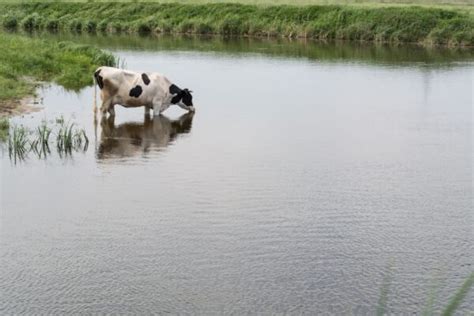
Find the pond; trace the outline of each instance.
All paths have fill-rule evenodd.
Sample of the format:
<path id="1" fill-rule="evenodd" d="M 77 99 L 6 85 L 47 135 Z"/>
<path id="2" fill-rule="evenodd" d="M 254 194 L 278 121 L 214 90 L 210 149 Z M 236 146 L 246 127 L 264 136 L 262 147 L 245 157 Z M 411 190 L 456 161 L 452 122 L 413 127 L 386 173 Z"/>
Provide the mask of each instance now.
<path id="1" fill-rule="evenodd" d="M 109 49 L 119 56 L 128 70 L 161 72 L 179 86 L 194 90 L 195 116 L 173 107 L 159 117 L 145 117 L 143 109 L 116 108 L 116 119 L 93 120 L 94 87 L 75 92 L 50 84 L 38 90 L 41 111 L 13 118 L 11 122 L 34 128 L 44 120 L 53 122 L 61 116 L 84 128 L 90 140 L 89 149 L 62 158 L 53 151 L 45 160 L 30 154 L 24 161 L 13 162 L 4 148 L 1 160 L 0 285 L 1 314 L 129 313 L 268 314 L 373 314 L 378 310 L 404 314 L 443 310 L 473 270 L 472 151 L 472 53 L 413 48 L 238 39 L 233 40 L 186 38 L 93 37 L 55 35 L 59 39 L 71 39 Z M 474 309 L 474 293 L 470 292 L 457 311 L 463 314 Z"/>

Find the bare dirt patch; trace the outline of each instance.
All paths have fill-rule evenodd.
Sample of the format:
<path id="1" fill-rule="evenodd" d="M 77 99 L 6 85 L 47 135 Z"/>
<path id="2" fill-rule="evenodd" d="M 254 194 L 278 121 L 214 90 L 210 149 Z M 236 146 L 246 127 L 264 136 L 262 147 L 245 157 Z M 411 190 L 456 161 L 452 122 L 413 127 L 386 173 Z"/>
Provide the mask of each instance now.
<path id="1" fill-rule="evenodd" d="M 0 100 L 0 117 L 15 116 L 29 113 L 36 112 L 43 109 L 37 105 L 38 103 L 34 97 L 29 96 L 20 99 L 8 100 Z"/>

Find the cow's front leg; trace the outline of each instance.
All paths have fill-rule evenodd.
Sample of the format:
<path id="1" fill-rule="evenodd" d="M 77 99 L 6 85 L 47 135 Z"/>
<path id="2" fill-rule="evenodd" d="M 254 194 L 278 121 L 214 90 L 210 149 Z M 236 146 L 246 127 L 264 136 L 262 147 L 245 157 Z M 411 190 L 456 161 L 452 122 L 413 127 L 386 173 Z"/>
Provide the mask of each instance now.
<path id="1" fill-rule="evenodd" d="M 158 101 L 153 102 L 153 115 L 156 116 L 161 115 L 159 114 L 163 111 L 162 108 L 162 102 L 157 100 Z"/>

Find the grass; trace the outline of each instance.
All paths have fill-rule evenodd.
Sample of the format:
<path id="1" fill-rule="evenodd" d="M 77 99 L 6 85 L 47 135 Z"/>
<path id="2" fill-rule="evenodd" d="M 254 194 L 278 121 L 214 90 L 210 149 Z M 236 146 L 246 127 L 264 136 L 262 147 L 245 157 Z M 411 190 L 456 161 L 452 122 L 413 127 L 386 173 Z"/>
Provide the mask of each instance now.
<path id="1" fill-rule="evenodd" d="M 6 118 L 0 118 L 0 142 L 4 142 L 8 137 L 10 124 L 9 125 L 9 120 Z"/>
<path id="2" fill-rule="evenodd" d="M 329 5 L 334 4 L 351 5 L 374 6 L 399 5 L 407 6 L 408 5 L 444 6 L 472 6 L 474 5 L 471 0 L 117 0 L 112 1 L 110 0 L 62 0 L 58 1 L 50 0 L 3 0 L 3 2 L 14 3 L 52 2 L 144 2 L 167 3 L 174 3 L 178 2 L 186 4 L 197 4 L 220 3 L 235 3 L 259 5 L 263 6 L 270 5 L 294 5 L 298 6 L 313 5 Z"/>
<path id="3" fill-rule="evenodd" d="M 0 23 L 5 29 L 44 30 L 56 31 L 63 30 L 78 33 L 83 32 L 92 33 L 96 32 L 146 34 L 155 33 L 218 34 L 229 36 L 253 36 L 303 38 L 326 40 L 343 40 L 400 43 L 418 43 L 428 46 L 436 45 L 455 46 L 474 46 L 474 15 L 471 10 L 412 6 L 392 6 L 388 7 L 376 6 L 314 5 L 309 6 L 271 5 L 266 6 L 231 3 L 195 4 L 191 3 L 102 3 L 59 3 L 4 4 L 0 5 L 3 13 L 0 17 Z"/>
<path id="4" fill-rule="evenodd" d="M 3 102 L 14 100 L 34 93 L 35 81 L 52 81 L 69 89 L 77 90 L 92 83 L 91 75 L 96 68 L 101 65 L 115 65 L 115 58 L 110 54 L 93 47 L 66 42 L 57 42 L 31 38 L 24 36 L 14 35 L 0 32 L 0 108 Z"/>

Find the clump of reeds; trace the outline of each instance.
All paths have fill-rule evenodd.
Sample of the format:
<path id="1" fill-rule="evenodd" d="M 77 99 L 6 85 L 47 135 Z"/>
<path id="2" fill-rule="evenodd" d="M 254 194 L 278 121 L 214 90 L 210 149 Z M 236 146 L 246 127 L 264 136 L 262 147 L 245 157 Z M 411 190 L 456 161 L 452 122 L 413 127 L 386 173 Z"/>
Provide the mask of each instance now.
<path id="1" fill-rule="evenodd" d="M 57 134 L 56 141 L 57 150 L 60 155 L 65 154 L 71 154 L 73 150 L 81 150 L 86 151 L 88 147 L 89 141 L 84 129 L 76 129 L 74 123 L 66 123 L 62 122 L 60 126 Z"/>
<path id="2" fill-rule="evenodd" d="M 52 129 L 48 127 L 46 122 L 43 122 L 36 130 L 36 138 L 32 141 L 31 146 L 32 149 L 40 158 L 44 156 L 46 159 L 46 156 L 50 153 L 49 142 L 50 136 L 52 132 Z"/>
<path id="3" fill-rule="evenodd" d="M 57 128 L 48 126 L 48 122 L 44 121 L 36 129 L 31 130 L 23 126 L 14 125 L 8 135 L 8 150 L 10 159 L 15 162 L 23 160 L 27 157 L 28 153 L 32 151 L 40 158 L 45 158 L 51 153 L 50 146 L 51 142 L 54 142 L 52 135 L 56 135 L 55 139 L 57 151 L 60 157 L 72 154 L 73 151 L 86 151 L 88 148 L 89 140 L 84 129 L 77 128 L 75 123 L 66 122 L 62 116 L 55 119 Z"/>
<path id="4" fill-rule="evenodd" d="M 29 133 L 28 129 L 22 126 L 13 126 L 12 131 L 9 135 L 8 142 L 8 150 L 10 159 L 13 159 L 15 163 L 18 161 L 24 160 L 28 152 L 31 147 L 29 147 L 30 142 L 28 138 Z"/>

